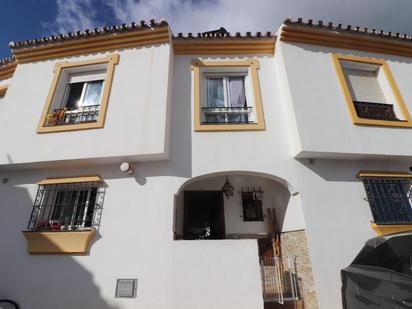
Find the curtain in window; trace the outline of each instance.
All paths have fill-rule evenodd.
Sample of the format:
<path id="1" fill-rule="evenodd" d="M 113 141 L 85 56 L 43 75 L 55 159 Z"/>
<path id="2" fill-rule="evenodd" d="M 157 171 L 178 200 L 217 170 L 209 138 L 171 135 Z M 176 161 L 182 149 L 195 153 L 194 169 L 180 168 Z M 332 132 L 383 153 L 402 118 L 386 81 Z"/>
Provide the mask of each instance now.
<path id="1" fill-rule="evenodd" d="M 224 91 L 224 87 L 223 78 L 207 78 L 207 104 L 208 108 L 216 108 L 216 110 L 211 109 L 207 109 L 205 112 L 206 122 L 218 123 L 225 122 L 225 115 L 221 112 L 225 111 L 219 109 L 225 107 Z"/>
<path id="2" fill-rule="evenodd" d="M 233 107 L 245 107 L 246 105 L 245 93 L 244 84 L 244 78 L 242 77 L 230 77 L 229 80 L 230 106 Z"/>
<path id="3" fill-rule="evenodd" d="M 86 190 L 79 190 L 79 198 L 77 203 L 77 207 L 75 216 L 75 220 L 74 224 L 77 226 L 91 227 L 93 214 L 96 198 L 97 189 L 88 189 Z"/>
<path id="4" fill-rule="evenodd" d="M 56 198 L 52 214 L 51 219 L 65 225 L 65 226 L 72 225 L 72 218 L 74 207 L 77 197 L 78 192 L 73 190 L 67 191 L 61 191 L 57 192 Z"/>
<path id="5" fill-rule="evenodd" d="M 246 103 L 244 83 L 244 77 L 229 77 L 229 104 L 232 108 L 232 113 L 228 113 L 228 122 L 233 123 L 247 123 L 248 121 L 247 107 Z"/>

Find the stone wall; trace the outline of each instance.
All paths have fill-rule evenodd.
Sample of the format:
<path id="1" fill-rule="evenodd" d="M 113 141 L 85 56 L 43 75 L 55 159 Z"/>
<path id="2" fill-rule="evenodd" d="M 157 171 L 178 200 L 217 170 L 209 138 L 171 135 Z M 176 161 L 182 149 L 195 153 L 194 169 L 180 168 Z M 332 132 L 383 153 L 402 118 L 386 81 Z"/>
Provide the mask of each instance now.
<path id="1" fill-rule="evenodd" d="M 308 252 L 306 233 L 304 230 L 296 231 L 282 233 L 281 236 L 282 256 L 297 256 L 296 262 L 297 274 L 299 282 L 299 289 L 300 293 L 303 297 L 305 309 L 317 309 L 319 308 L 317 300 L 310 258 Z"/>

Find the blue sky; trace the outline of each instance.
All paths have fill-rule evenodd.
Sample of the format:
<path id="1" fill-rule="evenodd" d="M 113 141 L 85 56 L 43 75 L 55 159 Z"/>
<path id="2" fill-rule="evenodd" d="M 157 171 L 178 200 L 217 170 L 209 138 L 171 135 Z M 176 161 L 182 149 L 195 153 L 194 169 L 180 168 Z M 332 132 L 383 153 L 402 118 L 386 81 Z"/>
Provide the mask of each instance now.
<path id="1" fill-rule="evenodd" d="M 174 33 L 181 32 L 200 32 L 214 29 L 224 26 L 231 32 L 262 31 L 275 31 L 286 17 L 299 17 L 317 19 L 356 26 L 362 26 L 396 32 L 412 34 L 412 0 L 406 0 L 0 0 L 1 9 L 0 14 L 0 58 L 10 55 L 8 42 L 35 38 L 52 34 L 79 30 L 106 25 L 126 23 L 154 18 L 166 17 Z"/>

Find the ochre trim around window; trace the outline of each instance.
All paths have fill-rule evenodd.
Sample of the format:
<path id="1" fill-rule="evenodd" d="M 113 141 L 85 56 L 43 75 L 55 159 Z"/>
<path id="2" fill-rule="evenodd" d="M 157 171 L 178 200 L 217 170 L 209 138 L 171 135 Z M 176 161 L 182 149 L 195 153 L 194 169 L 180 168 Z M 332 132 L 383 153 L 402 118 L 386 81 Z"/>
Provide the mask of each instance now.
<path id="1" fill-rule="evenodd" d="M 357 177 L 397 177 L 408 178 L 412 178 L 412 174 L 405 172 L 385 171 L 360 171 L 357 175 Z"/>
<path id="2" fill-rule="evenodd" d="M 73 62 L 56 62 L 54 69 L 54 74 L 52 82 L 40 119 L 37 129 L 37 133 L 41 133 L 56 132 L 89 129 L 102 128 L 104 125 L 107 108 L 115 66 L 119 61 L 119 54 L 113 54 L 102 58 Z M 99 114 L 96 122 L 91 122 L 78 124 L 51 126 L 44 126 L 46 118 L 54 99 L 61 76 L 62 70 L 68 68 L 79 67 L 97 64 L 103 64 L 107 62 L 107 69 L 101 100 Z"/>
<path id="3" fill-rule="evenodd" d="M 2 85 L 4 86 L 0 86 L 0 97 L 5 96 L 6 93 L 8 88 L 8 85 Z"/>
<path id="4" fill-rule="evenodd" d="M 338 79 L 351 119 L 354 124 L 365 125 L 400 127 L 412 127 L 412 120 L 405 103 L 394 80 L 393 76 L 387 64 L 384 60 L 379 59 L 335 54 L 331 54 L 331 56 Z M 345 79 L 343 71 L 340 64 L 339 60 L 344 60 L 363 63 L 380 65 L 388 82 L 393 95 L 396 101 L 403 119 L 404 120 L 383 120 L 362 118 L 357 115 L 353 101 Z"/>
<path id="5" fill-rule="evenodd" d="M 86 176 L 75 176 L 65 177 L 47 178 L 37 182 L 38 185 L 59 184 L 69 183 L 90 182 L 103 182 L 103 179 L 98 175 L 90 175 Z"/>
<path id="6" fill-rule="evenodd" d="M 408 231 L 412 231 L 412 224 L 381 224 L 371 223 L 370 225 L 377 235 L 380 236 L 395 233 L 403 232 Z"/>
<path id="7" fill-rule="evenodd" d="M 390 223 L 386 224 L 370 222 L 370 226 L 378 236 L 407 231 L 412 231 L 412 224 L 402 224 L 393 223 L 395 224 Z M 390 177 L 399 178 L 412 178 L 412 174 L 406 172 L 386 171 L 360 171 L 357 175 L 358 178 L 366 177 L 387 178 L 392 178 Z"/>
<path id="8" fill-rule="evenodd" d="M 92 239 L 96 232 L 96 228 L 91 228 L 87 230 L 65 231 L 23 231 L 23 235 L 25 236 L 27 243 L 27 252 L 30 254 L 77 254 L 81 255 L 86 254 L 89 249 Z"/>
<path id="9" fill-rule="evenodd" d="M 263 130 L 265 126 L 264 122 L 261 95 L 257 71 L 259 68 L 259 62 L 257 59 L 237 60 L 220 61 L 212 60 L 199 60 L 192 60 L 192 66 L 194 85 L 194 131 L 233 131 L 256 130 Z M 201 67 L 247 67 L 251 82 L 252 94 L 253 95 L 256 112 L 256 122 L 248 124 L 201 124 L 201 117 L 200 109 L 201 103 Z"/>

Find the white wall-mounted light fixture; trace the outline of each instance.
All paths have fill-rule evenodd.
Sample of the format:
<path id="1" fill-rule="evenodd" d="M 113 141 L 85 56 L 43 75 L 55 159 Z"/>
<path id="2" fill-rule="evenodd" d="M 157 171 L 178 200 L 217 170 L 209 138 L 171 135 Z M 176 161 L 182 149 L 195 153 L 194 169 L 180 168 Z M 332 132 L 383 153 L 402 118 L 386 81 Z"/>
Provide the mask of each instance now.
<path id="1" fill-rule="evenodd" d="M 127 162 L 123 162 L 122 164 L 121 162 L 120 169 L 121 171 L 128 174 L 128 175 L 132 175 L 134 172 L 134 170 L 131 164 Z"/>

